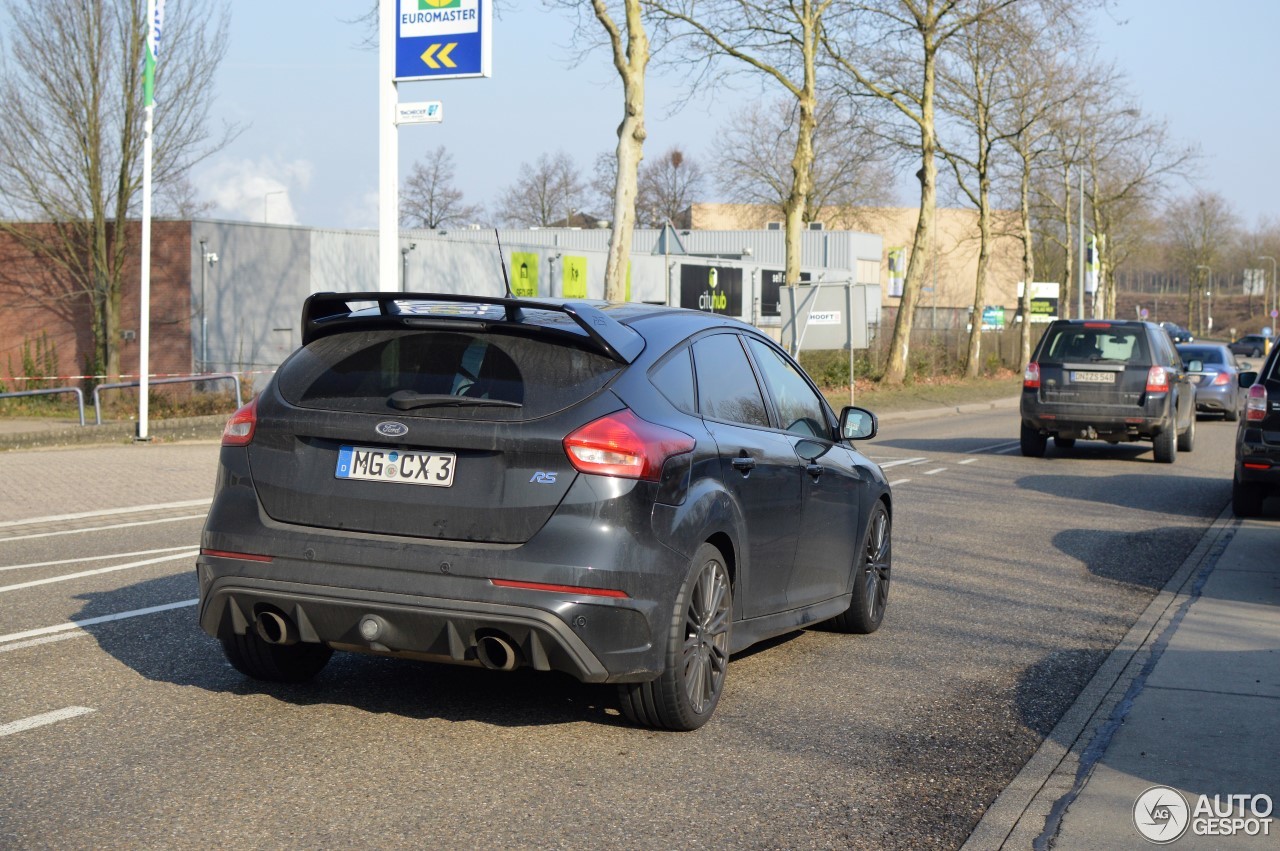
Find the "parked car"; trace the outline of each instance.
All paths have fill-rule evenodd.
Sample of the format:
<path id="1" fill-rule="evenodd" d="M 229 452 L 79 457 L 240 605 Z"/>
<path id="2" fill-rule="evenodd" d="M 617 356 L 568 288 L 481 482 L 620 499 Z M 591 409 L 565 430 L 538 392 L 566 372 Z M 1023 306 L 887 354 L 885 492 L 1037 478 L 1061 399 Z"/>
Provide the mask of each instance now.
<path id="1" fill-rule="evenodd" d="M 1190 376 L 1195 387 L 1196 410 L 1204 412 L 1221 413 L 1227 421 L 1237 421 L 1244 403 L 1245 391 L 1238 384 L 1239 369 L 1235 357 L 1224 344 L 1202 343 L 1176 345 L 1184 367 Z"/>
<path id="2" fill-rule="evenodd" d="M 1267 338 L 1259 334 L 1243 336 L 1227 345 L 1233 354 L 1248 357 L 1261 357 L 1267 349 Z"/>
<path id="3" fill-rule="evenodd" d="M 1021 420 L 1020 443 L 1023 456 L 1043 457 L 1050 436 L 1058 448 L 1069 449 L 1079 439 L 1101 439 L 1110 443 L 1151 440 L 1156 462 L 1172 463 L 1178 451 L 1192 452 L 1195 432 L 1195 389 L 1167 333 L 1154 323 L 1134 320 L 1056 320 L 1047 327 L 1026 369 L 1020 405 Z"/>
<path id="4" fill-rule="evenodd" d="M 1174 322 L 1160 322 L 1160 326 L 1165 329 L 1174 343 L 1188 343 L 1194 341 L 1194 337 L 1190 331 Z"/>
<path id="5" fill-rule="evenodd" d="M 1233 510 L 1236 515 L 1246 517 L 1261 513 L 1265 499 L 1270 496 L 1280 496 L 1280 348 L 1273 347 L 1260 371 L 1243 371 L 1239 377 L 1240 386 L 1248 388 L 1243 418 L 1238 426 L 1233 481 Z"/>
<path id="6" fill-rule="evenodd" d="M 709 719 L 722 693 L 730 655 L 769 637 L 822 621 L 845 633 L 872 633 L 884 618 L 890 578 L 892 495 L 883 472 L 850 443 L 876 435 L 876 417 L 860 407 L 834 413 L 811 380 L 786 352 L 752 326 L 715 314 L 657 306 L 405 293 L 328 293 L 309 296 L 303 308 L 301 343 L 257 397 L 231 417 L 223 437 L 217 483 L 198 558 L 199 620 L 237 670 L 262 680 L 305 681 L 320 672 L 336 649 L 509 670 L 521 666 L 565 672 L 583 681 L 618 683 L 622 711 L 633 723 L 689 731 Z"/>

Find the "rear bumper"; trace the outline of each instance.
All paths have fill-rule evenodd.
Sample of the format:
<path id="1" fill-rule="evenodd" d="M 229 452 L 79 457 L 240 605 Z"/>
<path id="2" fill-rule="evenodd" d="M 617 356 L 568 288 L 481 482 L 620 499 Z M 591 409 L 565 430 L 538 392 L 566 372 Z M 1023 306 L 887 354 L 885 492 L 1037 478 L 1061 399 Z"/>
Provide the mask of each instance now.
<path id="1" fill-rule="evenodd" d="M 1265 441 L 1261 428 L 1241 426 L 1241 435 L 1237 442 L 1235 469 L 1235 477 L 1239 482 L 1249 484 L 1263 484 L 1275 488 L 1280 488 L 1280 443 L 1272 443 Z"/>
<path id="2" fill-rule="evenodd" d="M 1068 437 L 1125 440 L 1149 439 L 1167 429 L 1175 428 L 1170 409 L 1170 393 L 1149 394 L 1142 406 L 1096 405 L 1041 402 L 1033 391 L 1023 391 L 1020 407 L 1022 421 L 1029 427 L 1043 433 Z"/>
<path id="3" fill-rule="evenodd" d="M 1196 407 L 1198 411 L 1213 412 L 1224 412 L 1238 410 L 1239 406 L 1238 397 L 1238 392 L 1234 384 L 1230 385 L 1212 385 L 1196 388 Z"/>

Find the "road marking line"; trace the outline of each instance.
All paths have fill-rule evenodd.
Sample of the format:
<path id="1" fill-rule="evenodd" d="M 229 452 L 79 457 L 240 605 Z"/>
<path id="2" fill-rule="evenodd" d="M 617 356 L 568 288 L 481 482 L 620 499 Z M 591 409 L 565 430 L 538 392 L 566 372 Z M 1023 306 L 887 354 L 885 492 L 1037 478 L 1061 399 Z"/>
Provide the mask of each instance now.
<path id="1" fill-rule="evenodd" d="M 919 463 L 927 461 L 928 459 L 924 457 L 913 457 L 915 458 L 910 458 L 880 463 L 879 466 L 883 469 L 891 468 L 896 466 Z"/>
<path id="2" fill-rule="evenodd" d="M 73 631 L 7 644 L 0 647 L 0 653 L 71 639 L 87 637 L 91 634 L 82 630 Z"/>
<path id="3" fill-rule="evenodd" d="M 89 532 L 126 528 L 195 519 L 204 519 L 207 515 L 200 514 L 176 517 L 109 525 L 105 526 L 66 530 L 9 537 L 0 537 L 0 543 Z"/>
<path id="4" fill-rule="evenodd" d="M 0 636 L 0 644 L 80 629 L 89 626 L 147 615 L 197 605 L 198 598 L 182 601 L 81 620 Z"/>
<path id="5" fill-rule="evenodd" d="M 891 488 L 899 485 L 907 483 L 911 481 L 911 479 L 903 479 L 895 481 L 888 483 Z"/>
<path id="6" fill-rule="evenodd" d="M 973 450 L 966 454 L 976 454 L 992 452 L 1003 452 L 1008 447 L 1013 447 L 1020 446 L 1020 440 L 996 444 Z"/>
<path id="7" fill-rule="evenodd" d="M 191 549 L 190 545 L 179 546 L 138 551 L 106 554 L 101 555 L 25 564 L 6 566 L 0 567 L 0 572 L 84 562 L 93 561 L 105 561 L 115 558 L 121 558 Z"/>
<path id="8" fill-rule="evenodd" d="M 57 583 L 92 576 L 182 559 L 188 559 L 193 558 L 199 554 L 199 548 L 194 548 L 175 554 L 86 571 L 4 586 L 0 586 L 0 593 Z"/>
<path id="9" fill-rule="evenodd" d="M 958 463 L 961 465 L 965 465 L 973 463 L 979 459 L 976 458 L 967 458 L 969 459 L 960 460 Z"/>
<path id="10" fill-rule="evenodd" d="M 924 475 L 932 475 L 946 471 L 949 468 L 938 468 L 925 472 Z"/>
<path id="11" fill-rule="evenodd" d="M 211 504 L 211 498 L 206 498 L 168 503 L 137 506 L 114 509 L 107 509 L 58 515 L 53 515 L 20 520 L 6 521 L 0 522 L 0 528 L 31 524 L 66 521 L 131 513 L 179 508 L 185 508 Z"/>
<path id="12" fill-rule="evenodd" d="M 83 715 L 95 712 L 92 708 L 73 706 L 59 710 L 0 725 L 0 737 L 11 735 Z"/>

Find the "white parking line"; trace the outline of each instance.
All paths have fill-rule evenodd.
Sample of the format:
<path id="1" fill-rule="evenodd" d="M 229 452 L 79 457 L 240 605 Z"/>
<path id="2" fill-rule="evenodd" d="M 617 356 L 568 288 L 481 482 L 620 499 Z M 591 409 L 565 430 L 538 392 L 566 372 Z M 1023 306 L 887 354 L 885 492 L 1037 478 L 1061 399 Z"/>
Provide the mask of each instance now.
<path id="1" fill-rule="evenodd" d="M 206 514 L 184 515 L 184 516 L 110 525 L 32 534 L 10 537 L 0 537 L 0 543 L 56 536 L 150 525 L 194 519 L 204 519 Z"/>
<path id="2" fill-rule="evenodd" d="M 880 469 L 886 469 L 898 466 L 919 463 L 929 460 L 924 457 L 915 457 L 879 463 Z"/>
<path id="3" fill-rule="evenodd" d="M 912 480 L 908 478 L 890 482 L 888 483 L 890 487 L 896 487 L 896 486 L 910 482 Z"/>
<path id="4" fill-rule="evenodd" d="M 5 586 L 0 586 L 1 593 L 50 584 L 91 576 L 151 565 L 173 560 L 194 558 L 199 552 L 199 548 L 189 549 L 183 552 L 129 563 L 69 574 Z"/>
<path id="5" fill-rule="evenodd" d="M 964 465 L 971 464 L 978 460 L 977 458 L 967 458 L 969 459 L 960 460 L 957 464 Z"/>
<path id="6" fill-rule="evenodd" d="M 934 475 L 945 471 L 949 468 L 938 468 L 925 472 L 924 475 Z"/>
<path id="7" fill-rule="evenodd" d="M 133 513 L 199 506 L 211 504 L 211 498 L 199 499 L 168 503 L 99 510 L 59 515 L 46 516 L 27 519 L 0 522 L 0 529 L 13 526 L 83 519 Z"/>
<path id="8" fill-rule="evenodd" d="M 92 708 L 74 706 L 0 725 L 0 737 L 7 736 L 94 712 Z"/>
<path id="9" fill-rule="evenodd" d="M 0 572 L 11 571 L 15 570 L 94 561 L 105 561 L 116 558 L 122 558 L 192 549 L 190 545 L 180 546 L 128 552 L 103 554 L 92 556 L 6 566 L 0 566 Z"/>
<path id="10" fill-rule="evenodd" d="M 199 599 L 191 599 L 182 601 L 81 620 L 0 636 L 1 644 L 65 632 L 103 623 L 112 622 L 197 605 Z M 0 648 L 1 651 L 7 648 Z"/>

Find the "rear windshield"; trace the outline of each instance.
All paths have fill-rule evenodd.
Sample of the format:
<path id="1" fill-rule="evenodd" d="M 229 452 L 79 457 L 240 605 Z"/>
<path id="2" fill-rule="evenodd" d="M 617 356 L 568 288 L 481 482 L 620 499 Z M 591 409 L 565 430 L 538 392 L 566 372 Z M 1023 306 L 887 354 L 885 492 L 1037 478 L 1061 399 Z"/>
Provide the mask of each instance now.
<path id="1" fill-rule="evenodd" d="M 289 403 L 309 408 L 406 416 L 501 420 L 526 420 L 550 414 L 583 400 L 603 387 L 619 369 L 619 364 L 601 355 L 555 341 L 488 332 L 397 330 L 372 330 L 331 335 L 315 341 L 293 355 L 278 371 L 279 390 Z"/>
<path id="2" fill-rule="evenodd" d="M 1049 330 L 1042 352 L 1040 361 L 1059 362 L 1131 362 L 1150 364 L 1150 360 L 1144 329 L 1123 326 L 1093 328 L 1081 326 L 1063 326 Z"/>
<path id="3" fill-rule="evenodd" d="M 1228 364 L 1227 353 L 1225 349 L 1214 346 L 1178 346 L 1178 352 L 1185 368 L 1193 360 L 1200 360 L 1203 364 L 1224 365 Z"/>

